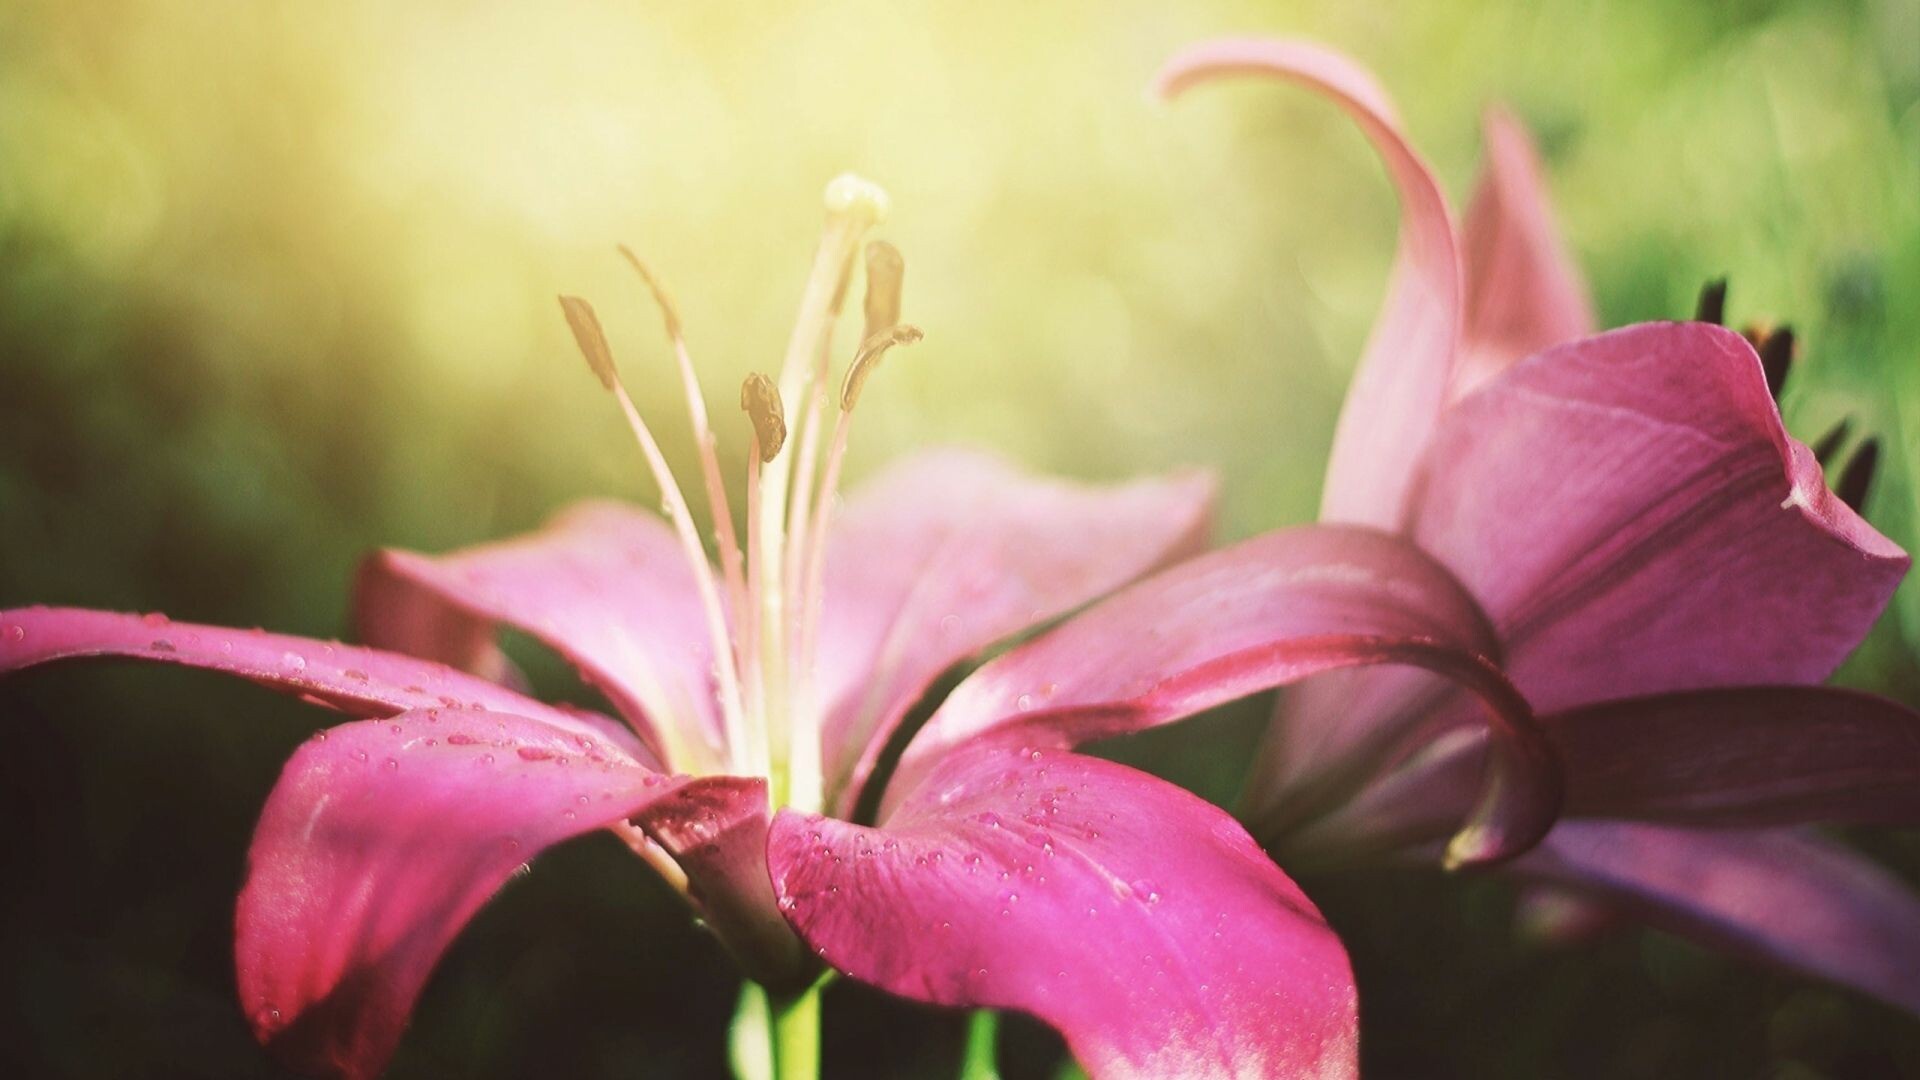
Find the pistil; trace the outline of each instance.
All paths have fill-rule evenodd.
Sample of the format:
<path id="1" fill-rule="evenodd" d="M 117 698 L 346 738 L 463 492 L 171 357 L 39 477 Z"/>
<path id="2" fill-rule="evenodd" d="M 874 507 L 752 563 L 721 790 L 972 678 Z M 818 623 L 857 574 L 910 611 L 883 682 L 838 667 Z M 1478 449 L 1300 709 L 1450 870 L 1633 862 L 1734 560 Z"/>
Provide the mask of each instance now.
<path id="1" fill-rule="evenodd" d="M 759 593 L 759 650 L 766 691 L 761 704 L 772 744 L 782 752 L 772 779 L 777 802 L 814 810 L 818 801 L 797 801 L 791 792 L 796 756 L 818 760 L 817 721 L 796 717 L 796 704 L 811 713 L 811 707 L 791 694 L 794 656 L 786 648 L 792 635 L 789 591 L 795 584 L 787 570 L 788 491 L 795 481 L 794 454 L 780 454 L 767 463 L 761 476 L 757 542 L 762 571 Z M 843 175 L 829 184 L 826 193 L 827 222 L 817 249 L 778 381 L 779 398 L 784 402 L 807 401 L 819 378 L 820 357 L 827 346 L 853 257 L 866 230 L 885 217 L 889 200 L 880 188 L 855 176 Z M 809 468 L 800 474 L 794 498 L 805 498 L 812 456 L 804 451 L 805 443 L 818 437 L 819 413 L 810 406 L 811 422 L 804 420 L 800 440 Z M 819 788 L 818 776 L 799 778 L 803 794 Z"/>

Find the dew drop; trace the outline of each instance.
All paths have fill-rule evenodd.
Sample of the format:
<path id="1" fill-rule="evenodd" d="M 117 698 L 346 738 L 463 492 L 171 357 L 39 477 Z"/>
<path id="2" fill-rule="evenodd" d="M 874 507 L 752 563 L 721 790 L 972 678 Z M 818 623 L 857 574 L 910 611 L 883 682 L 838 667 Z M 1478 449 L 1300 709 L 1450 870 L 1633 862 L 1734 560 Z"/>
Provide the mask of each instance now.
<path id="1" fill-rule="evenodd" d="M 1147 904 L 1155 904 L 1159 902 L 1160 896 L 1154 883 L 1146 879 L 1140 879 L 1132 882 L 1130 886 L 1136 898 Z"/>
<path id="2" fill-rule="evenodd" d="M 7 630 L 7 636 L 10 641 L 17 643 L 23 641 L 26 635 L 25 628 L 19 625 L 10 625 Z"/>
<path id="3" fill-rule="evenodd" d="M 351 754 L 356 761 L 365 762 L 370 758 L 365 750 L 355 750 Z"/>
<path id="4" fill-rule="evenodd" d="M 305 658 L 296 653 L 289 651 L 284 653 L 281 659 L 283 665 L 297 672 L 306 670 L 307 664 Z"/>
<path id="5" fill-rule="evenodd" d="M 491 753 L 482 754 L 481 761 L 483 765 L 491 765 L 495 763 L 495 756 Z"/>
<path id="6" fill-rule="evenodd" d="M 391 772 L 399 770 L 399 761 L 395 758 L 390 757 L 384 760 L 384 768 Z"/>
<path id="7" fill-rule="evenodd" d="M 1028 712 L 1034 708 L 1032 695 L 1023 693 L 1018 696 L 1015 702 L 1016 710 L 1020 712 Z"/>
<path id="8" fill-rule="evenodd" d="M 141 618 L 143 624 L 152 627 L 166 626 L 171 622 L 170 618 L 164 614 L 156 611 L 144 614 Z"/>
<path id="9" fill-rule="evenodd" d="M 538 747 L 528 747 L 524 746 L 516 749 L 516 754 L 523 760 L 530 761 L 539 761 L 551 759 L 555 755 L 549 750 Z"/>
<path id="10" fill-rule="evenodd" d="M 177 651 L 174 645 L 170 641 L 163 639 L 157 639 L 150 643 L 149 648 L 151 651 L 163 653 L 173 653 Z"/>
<path id="11" fill-rule="evenodd" d="M 355 669 L 346 669 L 343 673 L 344 677 L 351 680 L 361 682 L 365 682 L 369 681 L 369 676 L 365 672 Z"/>

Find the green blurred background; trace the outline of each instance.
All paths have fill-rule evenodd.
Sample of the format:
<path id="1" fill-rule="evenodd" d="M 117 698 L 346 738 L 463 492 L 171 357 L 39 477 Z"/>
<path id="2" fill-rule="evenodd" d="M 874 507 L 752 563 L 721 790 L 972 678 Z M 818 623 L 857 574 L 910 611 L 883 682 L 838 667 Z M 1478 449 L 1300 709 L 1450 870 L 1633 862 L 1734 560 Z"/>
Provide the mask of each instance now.
<path id="1" fill-rule="evenodd" d="M 1100 478 L 1198 461 L 1223 471 L 1226 536 L 1308 519 L 1343 386 L 1379 299 L 1397 220 L 1390 189 L 1361 139 L 1325 103 L 1276 87 L 1218 88 L 1168 109 L 1142 92 L 1155 66 L 1182 43 L 1229 31 L 1311 34 L 1360 56 L 1397 96 L 1415 140 L 1460 202 L 1475 172 L 1481 107 L 1504 99 L 1539 133 L 1564 227 L 1609 324 L 1686 314 L 1703 279 L 1731 275 L 1731 318 L 1792 321 L 1804 346 L 1784 410 L 1803 439 L 1845 414 L 1888 444 L 1868 516 L 1911 550 L 1920 528 L 1920 2 L 1685 2 L 891 3 L 765 4 L 11 2 L 0 16 L 0 604 L 74 602 L 327 636 L 341 633 L 350 568 L 375 543 L 441 549 L 527 528 L 575 496 L 654 497 L 618 418 L 572 353 L 552 297 L 563 290 L 596 299 L 635 388 L 679 462 L 691 461 L 658 325 L 612 251 L 632 243 L 672 282 L 711 398 L 724 405 L 744 372 L 777 365 L 830 175 L 854 168 L 890 189 L 896 213 L 884 230 L 908 258 L 906 313 L 929 337 L 869 385 L 849 469 L 856 478 L 900 450 L 937 441 L 983 443 L 1035 467 Z M 0 686 L 10 885 L 0 891 L 0 1061 L 13 1076 L 273 1075 L 232 1004 L 229 914 L 251 821 L 288 750 L 326 717 L 252 689 L 174 671 L 41 672 Z M 1351 945 L 1360 977 L 1372 1077 L 1920 1076 L 1920 1025 L 1854 996 L 1632 932 L 1568 953 L 1516 940 L 1503 887 L 1419 873 L 1306 882 Z M 430 985 L 394 1075 L 718 1075 L 734 988 L 717 951 L 617 843 L 590 840 L 556 851 L 484 913 Z M 961 1021 L 843 985 L 829 994 L 828 1070 L 843 1075 L 950 1075 Z M 1920 702 L 1920 583 L 1911 582 L 1846 679 Z M 1219 791 L 1243 756 L 1257 701 L 1151 750 L 1178 778 Z M 1048 1075 L 1059 1049 L 1044 1032 L 1015 1024 L 1004 1049 L 1009 1075 Z M 1860 839 L 1920 882 L 1920 839 L 1885 833 Z M 727 464 L 741 462 L 745 427 L 721 409 Z"/>

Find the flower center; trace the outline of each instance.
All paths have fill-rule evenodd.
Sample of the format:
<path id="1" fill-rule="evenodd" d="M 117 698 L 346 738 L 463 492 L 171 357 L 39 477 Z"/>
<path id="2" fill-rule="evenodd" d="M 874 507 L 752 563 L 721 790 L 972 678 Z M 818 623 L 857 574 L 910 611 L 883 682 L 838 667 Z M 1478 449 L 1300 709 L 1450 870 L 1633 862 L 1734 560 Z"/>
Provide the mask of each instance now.
<path id="1" fill-rule="evenodd" d="M 736 534 L 705 405 L 675 306 L 659 277 L 629 249 L 621 248 L 661 311 L 686 396 L 719 566 L 709 560 L 687 502 L 653 435 L 620 378 L 612 352 L 591 305 L 575 296 L 559 298 L 586 363 L 618 402 L 662 496 L 662 511 L 675 530 L 705 611 L 724 746 L 694 745 L 666 723 L 661 735 L 674 744 L 660 748 L 672 767 L 769 777 L 773 803 L 817 810 L 823 805 L 821 746 L 822 707 L 814 683 L 827 537 L 852 415 L 865 381 L 889 348 L 919 340 L 921 331 L 898 323 L 904 266 L 898 251 L 881 240 L 866 244 L 865 324 L 860 344 L 847 368 L 830 418 L 827 391 L 833 335 L 865 232 L 886 217 L 889 199 L 879 187 L 849 173 L 833 180 L 825 190 L 826 221 L 777 381 L 755 371 L 742 383 L 741 406 L 750 423 L 744 546 Z M 803 403 L 803 412 L 790 422 L 786 403 Z"/>

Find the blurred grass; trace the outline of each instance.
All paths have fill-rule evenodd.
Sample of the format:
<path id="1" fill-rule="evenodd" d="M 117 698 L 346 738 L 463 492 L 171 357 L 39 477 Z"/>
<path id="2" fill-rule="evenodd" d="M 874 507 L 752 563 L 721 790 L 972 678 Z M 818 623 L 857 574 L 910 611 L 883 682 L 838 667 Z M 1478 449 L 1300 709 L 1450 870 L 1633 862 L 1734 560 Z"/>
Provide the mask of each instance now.
<path id="1" fill-rule="evenodd" d="M 1731 275 L 1734 317 L 1793 321 L 1805 345 L 1784 405 L 1802 438 L 1846 414 L 1889 444 L 1869 516 L 1911 549 L 1920 530 L 1920 5 L 1914 2 L 1548 3 L 817 4 L 775 13 L 761 5 L 64 3 L 28 0 L 0 8 L 0 600 L 85 603 L 320 634 L 339 632 L 351 563 L 370 544 L 443 548 L 527 527 L 584 493 L 653 498 L 616 417 L 571 354 L 551 297 L 575 291 L 599 303 L 636 390 L 680 462 L 688 444 L 653 319 L 611 249 L 633 243 L 669 277 L 715 403 L 749 370 L 776 366 L 829 176 L 851 167 L 887 185 L 897 209 L 885 232 L 908 257 L 907 313 L 930 337 L 886 368 L 864 396 L 853 473 L 929 441 L 981 442 L 1038 468 L 1104 477 L 1197 460 L 1223 471 L 1227 536 L 1309 518 L 1340 393 L 1378 301 L 1395 225 L 1391 193 L 1363 144 L 1324 104 L 1275 87 L 1221 88 L 1165 109 L 1143 99 L 1146 77 L 1180 43 L 1231 30 L 1310 34 L 1356 53 L 1396 93 L 1417 142 L 1460 199 L 1474 175 L 1481 106 L 1507 100 L 1541 135 L 1562 220 L 1609 324 L 1685 314 L 1704 278 Z M 200 679 L 135 672 L 109 679 L 56 672 L 0 688 L 10 735 L 30 737 L 4 770 L 33 888 L 9 891 L 6 994 L 37 1037 L 8 1047 L 34 1075 L 261 1070 L 230 1007 L 224 926 L 251 813 L 311 714 Z M 1635 939 L 1567 957 L 1537 955 L 1509 942 L 1497 890 L 1421 882 L 1315 888 L 1353 945 L 1367 998 L 1369 1062 L 1387 1076 L 1852 1075 L 1860 1063 L 1917 1070 L 1912 1026 L 1856 999 L 1687 953 L 1678 982 Z M 589 849 L 552 859 L 488 913 L 430 991 L 403 1072 L 523 1075 L 558 1060 L 590 1073 L 647 1062 L 663 1076 L 712 1073 L 731 990 L 709 970 L 680 995 L 647 987 L 712 955 L 617 856 Z M 961 1036 L 948 1022 L 863 997 L 828 1046 L 877 1070 L 914 1071 Z M 1920 701 L 1920 582 L 1911 582 L 1847 678 Z M 1818 1054 L 1771 1030 L 1795 1024 L 1835 1031 Z M 1174 767 L 1205 780 L 1233 758 L 1218 753 Z M 744 455 L 744 427 L 723 409 L 729 463 Z M 1920 852 L 1898 836 L 1877 841 L 1909 870 Z M 109 1022 L 126 1035 L 124 1052 L 88 1036 Z M 864 1047 L 879 1032 L 906 1046 L 891 1057 Z M 1436 984 L 1473 1006 L 1440 1010 Z"/>

